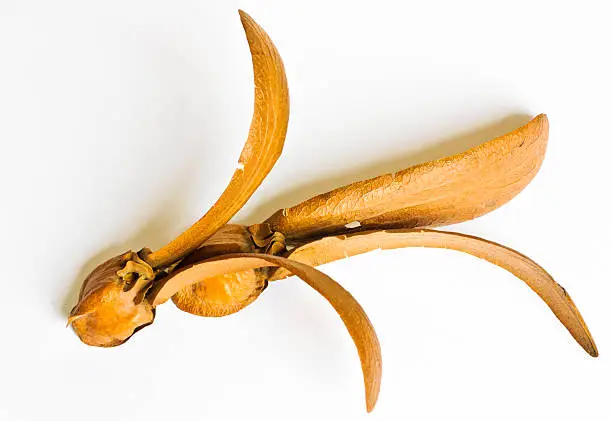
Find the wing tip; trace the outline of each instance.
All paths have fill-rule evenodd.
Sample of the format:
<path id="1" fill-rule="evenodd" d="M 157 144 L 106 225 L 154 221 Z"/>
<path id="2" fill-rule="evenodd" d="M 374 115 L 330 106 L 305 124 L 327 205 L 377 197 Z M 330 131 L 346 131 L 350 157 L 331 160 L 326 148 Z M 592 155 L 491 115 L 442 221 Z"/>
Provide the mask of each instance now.
<path id="1" fill-rule="evenodd" d="M 259 26 L 251 16 L 247 13 L 241 9 L 238 10 L 238 11 L 242 26 L 247 35 L 251 33 L 256 29 L 260 29 Z M 249 37 L 249 44 L 251 44 L 251 41 Z"/>
<path id="2" fill-rule="evenodd" d="M 371 413 L 374 409 L 376 405 L 378 398 L 380 390 L 380 380 L 379 378 L 375 385 L 370 389 L 366 383 L 366 409 L 367 413 Z"/>
<path id="3" fill-rule="evenodd" d="M 243 10 L 242 9 L 238 9 L 238 13 L 242 21 L 249 19 L 249 17 L 252 21 L 252 19 L 248 13 L 247 13 Z"/>
<path id="4" fill-rule="evenodd" d="M 238 12 L 240 19 L 244 29 L 247 33 L 255 29 L 262 31 L 263 31 L 261 28 L 251 16 L 243 10 L 239 8 Z"/>
<path id="5" fill-rule="evenodd" d="M 583 348 L 591 357 L 596 358 L 599 356 L 599 352 L 595 343 L 592 337 L 589 337 L 586 343 L 580 343 Z"/>
<path id="6" fill-rule="evenodd" d="M 371 413 L 374 409 L 376 405 L 378 398 L 379 392 L 379 388 L 375 388 L 377 389 L 373 391 L 370 391 L 370 393 L 366 392 L 366 409 L 367 413 Z"/>
<path id="7" fill-rule="evenodd" d="M 548 131 L 549 123 L 549 121 L 546 113 L 539 113 L 532 121 L 536 123 L 544 130 Z"/>

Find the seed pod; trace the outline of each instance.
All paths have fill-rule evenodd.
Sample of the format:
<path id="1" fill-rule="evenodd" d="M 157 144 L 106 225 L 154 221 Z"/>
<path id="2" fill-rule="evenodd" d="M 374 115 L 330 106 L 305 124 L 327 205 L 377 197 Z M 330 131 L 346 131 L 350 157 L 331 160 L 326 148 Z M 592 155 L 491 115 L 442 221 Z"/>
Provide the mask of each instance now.
<path id="1" fill-rule="evenodd" d="M 139 329 L 152 323 L 155 315 L 154 309 L 145 297 L 146 292 L 152 284 L 154 273 L 150 266 L 135 253 L 128 251 L 101 264 L 87 277 L 82 286 L 78 303 L 71 311 L 68 322 L 83 342 L 91 346 L 110 347 L 120 345 L 128 339 Z"/>
<path id="2" fill-rule="evenodd" d="M 250 131 L 236 170 L 226 189 L 210 210 L 188 230 L 157 251 L 126 252 L 100 265 L 85 280 L 78 301 L 68 320 L 82 341 L 90 345 L 107 347 L 122 344 L 139 329 L 153 322 L 156 307 L 171 298 L 181 310 L 204 316 L 223 316 L 240 310 L 255 300 L 270 280 L 277 280 L 294 273 L 328 300 L 343 320 L 358 350 L 364 377 L 367 411 L 373 410 L 379 392 L 382 369 L 380 348 L 376 334 L 365 312 L 353 297 L 332 279 L 308 265 L 318 265 L 378 248 L 431 247 L 454 249 L 488 260 L 511 272 L 524 281 L 541 297 L 584 349 L 592 356 L 597 356 L 597 348 L 580 314 L 567 293 L 537 264 L 514 250 L 479 238 L 448 232 L 409 229 L 465 221 L 495 209 L 510 200 L 530 182 L 542 164 L 548 136 L 548 121 L 545 115 L 540 115 L 523 127 L 460 154 L 350 185 L 315 197 L 291 208 L 281 210 L 262 223 L 248 227 L 226 224 L 245 203 L 270 171 L 282 151 L 289 118 L 289 97 L 283 63 L 270 38 L 248 15 L 241 11 L 240 15 L 252 56 L 255 86 L 255 102 Z M 326 238 L 331 233 L 344 235 Z"/>
<path id="3" fill-rule="evenodd" d="M 248 137 L 240 157 L 238 167 L 226 189 L 212 208 L 190 228 L 158 251 L 138 254 L 130 252 L 110 260 L 99 267 L 85 280 L 82 293 L 68 320 L 84 343 L 97 346 L 113 346 L 123 343 L 139 328 L 152 323 L 154 316 L 154 307 L 145 295 L 151 283 L 157 283 L 184 258 L 199 247 L 229 221 L 254 192 L 271 169 L 282 151 L 288 123 L 289 109 L 289 99 L 285 71 L 280 55 L 264 30 L 247 14 L 241 11 L 240 16 L 252 56 L 255 87 L 254 112 Z M 240 309 L 256 298 L 265 284 L 263 279 L 246 277 L 249 281 L 248 286 L 240 282 L 232 287 L 241 301 L 222 310 L 222 305 L 210 303 L 205 309 L 191 310 L 220 315 Z M 214 294 L 212 287 L 207 290 L 207 297 L 223 302 L 221 291 L 228 282 L 215 282 Z M 130 269 L 136 260 L 148 273 L 136 281 Z M 229 252 L 229 250 L 211 246 L 200 252 Z M 188 307 L 177 296 L 177 302 L 184 308 Z M 243 244 L 238 241 L 238 251 L 243 251 Z M 138 287 L 131 288 L 133 281 Z"/>
<path id="4" fill-rule="evenodd" d="M 222 274 L 204 279 L 184 287 L 172 296 L 173 303 L 180 309 L 191 314 L 208 317 L 219 317 L 234 313 L 244 308 L 255 300 L 267 285 L 267 271 L 264 267 L 237 272 Z M 257 251 L 248 230 L 242 225 L 226 225 L 205 242 L 201 247 L 190 255 L 175 268 L 174 272 L 179 272 L 184 268 L 215 256 L 233 253 L 251 253 Z"/>
<path id="5" fill-rule="evenodd" d="M 179 309 L 192 314 L 207 317 L 218 317 L 235 313 L 253 302 L 267 286 L 268 268 L 259 268 L 240 272 L 224 274 L 202 280 L 185 287 L 172 296 L 172 301 Z M 182 261 L 174 270 L 179 270 L 215 256 L 233 253 L 261 253 L 277 255 L 285 251 L 284 236 L 279 233 L 271 232 L 267 225 L 260 224 L 249 227 L 238 225 L 225 225 L 199 248 Z"/>

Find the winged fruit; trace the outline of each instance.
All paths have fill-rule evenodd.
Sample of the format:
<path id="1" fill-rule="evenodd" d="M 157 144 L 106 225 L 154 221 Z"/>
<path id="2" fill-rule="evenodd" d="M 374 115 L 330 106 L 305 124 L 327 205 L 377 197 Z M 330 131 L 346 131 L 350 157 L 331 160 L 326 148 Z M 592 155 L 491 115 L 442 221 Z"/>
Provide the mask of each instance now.
<path id="1" fill-rule="evenodd" d="M 494 242 L 463 234 L 434 230 L 429 228 L 469 220 L 496 209 L 516 196 L 533 178 L 542 164 L 548 139 L 548 119 L 543 113 L 520 128 L 459 154 L 345 186 L 309 199 L 299 204 L 278 211 L 261 223 L 247 227 L 228 223 L 263 181 L 282 152 L 289 119 L 289 97 L 284 67 L 279 53 L 266 33 L 245 12 L 239 12 L 252 56 L 255 87 L 255 105 L 249 135 L 230 183 L 212 208 L 190 228 L 159 250 L 128 251 L 101 264 L 84 281 L 78 302 L 71 312 L 68 322 L 83 342 L 93 346 L 109 347 L 122 344 L 140 329 L 154 322 L 155 308 L 171 299 L 182 310 L 201 316 L 224 316 L 239 311 L 257 299 L 270 283 L 295 274 L 326 299 L 341 317 L 357 348 L 363 371 L 367 411 L 374 408 L 380 389 L 382 362 L 380 347 L 375 331 L 364 310 L 349 292 L 314 266 L 374 250 L 407 247 L 447 248 L 470 254 L 493 263 L 511 272 L 537 293 L 588 354 L 595 357 L 598 353 L 595 343 L 579 311 L 565 290 L 541 267 L 524 255 Z"/>

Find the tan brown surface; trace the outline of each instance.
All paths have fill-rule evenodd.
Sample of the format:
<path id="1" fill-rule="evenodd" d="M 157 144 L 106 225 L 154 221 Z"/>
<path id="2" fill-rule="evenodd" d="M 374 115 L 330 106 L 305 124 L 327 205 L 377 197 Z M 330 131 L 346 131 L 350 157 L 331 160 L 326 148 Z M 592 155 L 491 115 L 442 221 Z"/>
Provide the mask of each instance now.
<path id="1" fill-rule="evenodd" d="M 455 233 L 411 228 L 449 224 L 471 219 L 497 208 L 516 196 L 534 177 L 543 162 L 548 136 L 548 119 L 541 114 L 524 126 L 463 153 L 349 185 L 315 197 L 293 207 L 280 210 L 263 223 L 246 226 L 226 224 L 256 190 L 281 154 L 288 123 L 289 99 L 284 68 L 278 52 L 265 32 L 245 12 L 239 12 L 252 55 L 255 86 L 255 105 L 249 135 L 230 183 L 213 207 L 189 229 L 155 253 L 145 248 L 138 253 L 126 252 L 100 265 L 84 281 L 77 305 L 73 308 L 68 321 L 83 342 L 90 345 L 106 347 L 122 344 L 141 328 L 153 322 L 156 307 L 171 298 L 184 311 L 203 316 L 222 316 L 241 310 L 257 298 L 270 280 L 277 280 L 294 273 L 328 300 L 343 320 L 357 348 L 364 376 L 367 411 L 373 410 L 379 392 L 382 369 L 380 347 L 374 330 L 364 311 L 354 298 L 331 278 L 311 267 L 379 248 L 430 247 L 458 250 L 487 260 L 509 271 L 521 279 L 541 297 L 584 349 L 592 356 L 597 356 L 597 349 L 586 325 L 568 294 L 546 271 L 530 259 L 511 249 L 479 238 Z"/>
<path id="2" fill-rule="evenodd" d="M 250 237 L 243 237 L 244 227 L 224 225 L 244 204 L 261 183 L 280 155 L 287 128 L 289 112 L 289 101 L 286 77 L 282 61 L 270 38 L 254 20 L 241 10 L 240 16 L 252 56 L 255 87 L 254 111 L 248 138 L 239 160 L 239 167 L 235 172 L 227 188 L 212 208 L 188 230 L 156 252 L 145 251 L 140 255 L 130 252 L 112 259 L 99 267 L 85 280 L 79 301 L 72 312 L 68 322 L 86 344 L 100 346 L 114 346 L 122 343 L 130 337 L 136 329 L 152 322 L 154 315 L 151 305 L 144 295 L 154 282 L 164 277 L 169 270 L 184 257 L 195 250 L 218 231 L 220 239 L 214 240 L 196 253 L 195 259 L 207 254 L 214 255 L 239 251 L 251 251 Z M 177 296 L 179 305 L 204 314 L 220 314 L 238 310 L 256 298 L 263 285 L 263 280 L 255 279 L 250 275 L 233 282 L 229 279 L 211 281 L 207 288 L 196 288 L 199 295 L 206 294 L 208 302 L 195 304 L 196 294 L 191 307 Z M 147 277 L 139 280 L 138 289 L 127 290 L 134 276 L 128 272 L 135 260 L 140 261 L 142 256 L 142 266 L 148 269 Z M 222 291 L 227 287 L 231 292 L 226 295 L 235 300 L 226 307 L 220 306 L 218 301 L 223 299 Z M 247 280 L 251 282 L 252 291 L 248 293 Z"/>
<path id="3" fill-rule="evenodd" d="M 267 284 L 265 274 L 261 274 L 255 269 L 232 273 L 228 273 L 204 279 L 191 285 L 185 287 L 172 296 L 172 301 L 179 309 L 192 314 L 207 317 L 219 317 L 235 313 L 253 302 L 261 293 Z"/>
<path id="4" fill-rule="evenodd" d="M 328 276 L 307 265 L 280 257 L 260 254 L 239 253 L 214 258 L 178 271 L 152 294 L 152 302 L 154 306 L 165 301 L 170 297 L 187 286 L 205 279 L 229 273 L 240 272 L 266 266 L 279 266 L 296 275 L 327 299 L 341 317 L 356 345 L 361 362 L 364 379 L 366 398 L 366 407 L 368 412 L 373 409 L 379 393 L 382 370 L 382 360 L 379 342 L 373 327 L 363 309 L 350 293 Z"/>
<path id="5" fill-rule="evenodd" d="M 258 269 L 254 269 L 239 272 L 219 275 L 201 281 L 185 287 L 176 293 L 172 298 L 173 303 L 181 310 L 196 315 L 208 317 L 219 317 L 235 313 L 254 301 L 267 285 L 265 273 Z M 225 225 L 210 238 L 198 249 L 192 253 L 177 266 L 177 270 L 203 260 L 219 255 L 231 253 L 247 253 L 255 251 L 254 244 L 246 227 L 239 225 Z"/>
<path id="6" fill-rule="evenodd" d="M 86 279 L 82 286 L 77 305 L 72 309 L 68 322 L 83 342 L 91 346 L 110 347 L 120 345 L 130 338 L 136 330 L 152 323 L 154 319 L 153 307 L 145 298 L 145 293 L 151 285 L 153 278 L 153 271 L 134 253 L 130 251 L 111 259 L 98 266 Z"/>
<path id="7" fill-rule="evenodd" d="M 545 153 L 548 131 L 548 121 L 544 115 L 540 115 L 523 127 L 457 155 L 409 168 L 394 175 L 385 175 L 337 189 L 304 202 L 298 206 L 280 211 L 262 224 L 255 224 L 249 228 L 257 245 L 262 246 L 267 243 L 259 243 L 260 232 L 264 232 L 263 237 L 270 237 L 275 232 L 295 240 L 330 233 L 340 233 L 348 230 L 359 231 L 374 227 L 400 226 L 407 227 L 439 225 L 470 219 L 494 209 L 514 197 L 533 177 L 540 166 Z M 173 301 L 183 310 L 202 315 L 207 313 L 196 309 L 203 307 L 208 289 L 201 285 L 194 285 L 183 291 Z M 245 279 L 257 278 L 254 274 L 249 275 L 245 272 L 241 276 L 259 292 L 259 286 Z M 235 284 L 238 280 L 233 279 L 219 279 L 211 283 Z M 271 254 L 276 254 L 280 249 L 272 249 Z"/>
<path id="8" fill-rule="evenodd" d="M 275 231 L 280 231 L 289 239 L 318 236 L 345 231 L 345 224 L 359 223 L 358 229 L 388 228 L 398 224 L 404 227 L 428 227 L 446 225 L 472 219 L 498 208 L 518 194 L 532 179 L 539 169 L 545 154 L 548 137 L 548 121 L 546 115 L 541 114 L 522 127 L 457 155 L 417 165 L 401 171 L 354 183 L 314 197 L 290 208 L 281 209 L 265 221 Z"/>
<path id="9" fill-rule="evenodd" d="M 507 270 L 522 280 L 541 297 L 580 345 L 592 356 L 597 356 L 598 352 L 594 341 L 583 318 L 565 289 L 558 284 L 542 267 L 527 257 L 507 247 L 476 237 L 450 232 L 431 230 L 413 230 L 397 229 L 395 230 L 372 231 L 324 238 L 304 245 L 293 250 L 287 254 L 287 258 L 312 266 L 316 266 L 378 249 L 391 249 L 409 247 L 426 247 L 456 250 L 484 259 Z M 270 281 L 281 279 L 292 274 L 281 267 L 270 279 Z"/>
<path id="10" fill-rule="evenodd" d="M 253 116 L 248 138 L 239 159 L 238 167 L 226 189 L 208 212 L 190 228 L 170 243 L 148 256 L 149 263 L 154 267 L 163 267 L 185 256 L 197 248 L 233 217 L 243 206 L 259 186 L 276 162 L 282 151 L 289 119 L 289 96 L 284 67 L 279 53 L 266 33 L 250 16 L 241 11 L 240 16 L 248 41 L 252 56 L 255 86 L 255 99 Z"/>

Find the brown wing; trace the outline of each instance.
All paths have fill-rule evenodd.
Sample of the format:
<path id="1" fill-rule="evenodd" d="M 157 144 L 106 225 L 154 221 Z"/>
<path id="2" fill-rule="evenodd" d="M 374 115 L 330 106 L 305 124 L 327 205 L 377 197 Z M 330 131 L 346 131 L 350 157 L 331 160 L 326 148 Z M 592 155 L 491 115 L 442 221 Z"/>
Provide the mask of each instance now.
<path id="1" fill-rule="evenodd" d="M 284 67 L 279 53 L 266 33 L 249 15 L 240 10 L 240 16 L 247 38 L 252 56 L 255 86 L 255 97 L 254 112 L 248 138 L 240 156 L 239 165 L 226 189 L 213 206 L 199 221 L 171 242 L 146 258 L 153 267 L 162 267 L 172 263 L 194 250 L 232 218 L 248 200 L 271 170 L 282 151 L 289 119 L 289 95 Z"/>
<path id="2" fill-rule="evenodd" d="M 186 286 L 220 275 L 246 271 L 265 266 L 279 266 L 298 276 L 330 302 L 343 321 L 355 344 L 360 358 L 364 379 L 366 398 L 366 407 L 368 412 L 374 408 L 379 393 L 382 371 L 382 360 L 379 342 L 373 327 L 371 323 L 363 309 L 350 293 L 328 276 L 307 265 L 280 257 L 261 254 L 238 253 L 213 258 L 178 271 L 172 275 L 164 282 L 156 286 L 150 297 L 153 306 L 161 304 Z"/>
<path id="3" fill-rule="evenodd" d="M 292 260 L 315 266 L 378 249 L 391 249 L 409 247 L 425 247 L 450 249 L 464 252 L 491 262 L 507 270 L 522 280 L 540 296 L 579 344 L 592 356 L 597 356 L 598 352 L 594 341 L 580 313 L 565 289 L 561 286 L 539 265 L 527 257 L 509 248 L 480 238 L 457 233 L 432 230 L 419 230 L 391 229 L 380 231 L 372 231 L 325 238 L 306 244 L 291 251 L 286 257 Z M 289 271 L 281 268 L 275 272 L 270 281 L 276 280 L 291 275 Z"/>
<path id="4" fill-rule="evenodd" d="M 548 119 L 542 113 L 525 126 L 459 154 L 438 160 L 417 165 L 401 171 L 354 183 L 317 196 L 292 207 L 279 210 L 266 221 L 274 231 L 282 232 L 289 240 L 339 233 L 345 230 L 345 225 L 358 229 L 388 228 L 397 226 L 414 228 L 446 225 L 472 219 L 498 208 L 518 194 L 532 179 L 540 167 L 545 154 L 548 136 Z"/>

